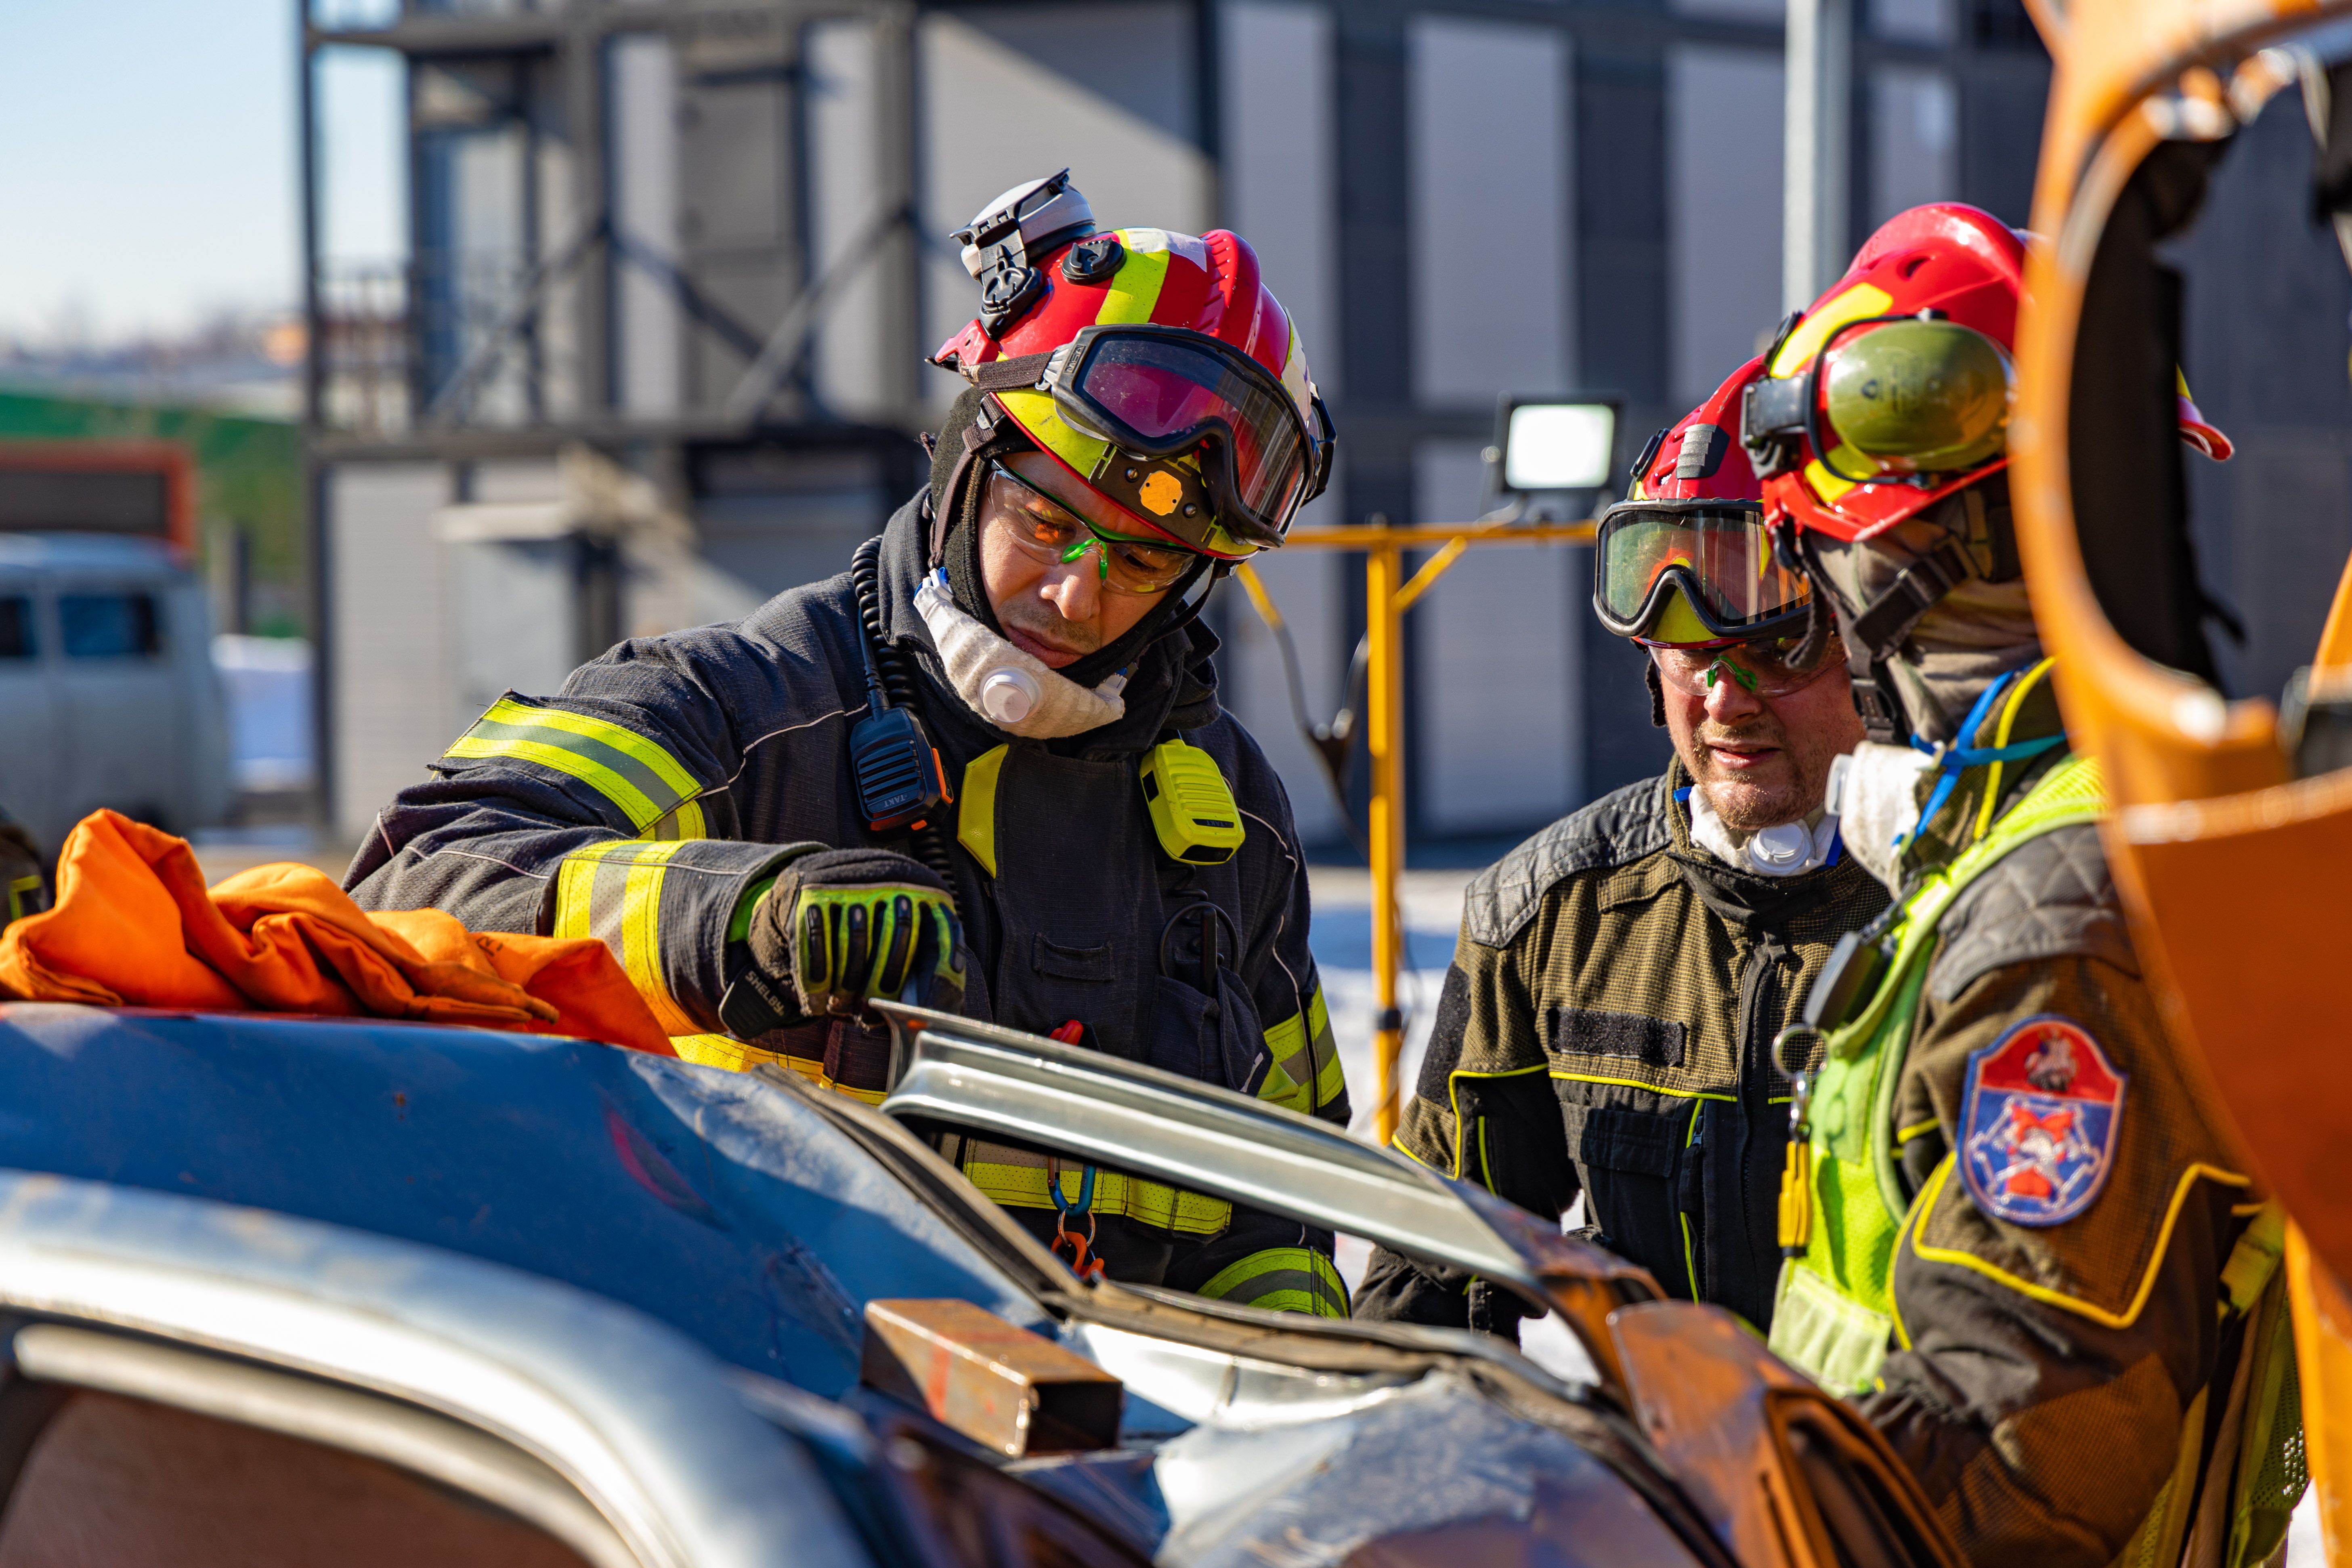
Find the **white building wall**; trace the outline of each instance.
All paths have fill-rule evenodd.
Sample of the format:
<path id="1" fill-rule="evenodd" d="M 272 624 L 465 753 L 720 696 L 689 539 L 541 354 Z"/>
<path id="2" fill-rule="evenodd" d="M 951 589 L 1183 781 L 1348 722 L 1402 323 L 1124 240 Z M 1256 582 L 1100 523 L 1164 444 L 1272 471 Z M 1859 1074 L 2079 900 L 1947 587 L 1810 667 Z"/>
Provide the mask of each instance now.
<path id="1" fill-rule="evenodd" d="M 1782 192 L 1783 67 L 1780 56 L 1756 51 L 1677 46 L 1669 55 L 1668 148 L 1671 279 L 1670 385 L 1678 403 L 1694 405 L 1764 345 L 1780 319 Z"/>
<path id="2" fill-rule="evenodd" d="M 864 20 L 833 19 L 811 25 L 803 54 L 813 279 L 837 275 L 814 333 L 813 375 L 818 397 L 831 411 L 846 417 L 878 415 L 887 401 L 887 385 L 880 361 L 883 342 L 882 292 L 873 237 L 887 205 L 878 195 L 885 187 L 877 158 L 879 99 L 875 24 Z"/>
<path id="3" fill-rule="evenodd" d="M 1408 166 L 1412 290 L 1412 338 L 1416 396 L 1423 405 L 1491 404 L 1497 394 L 1566 392 L 1573 366 L 1569 40 L 1559 28 L 1421 16 L 1408 30 Z"/>
<path id="4" fill-rule="evenodd" d="M 1320 5 L 1230 0 L 1219 11 L 1222 206 L 1213 223 L 1242 234 L 1259 255 L 1264 279 L 1290 313 L 1327 399 L 1338 395 L 1340 366 L 1332 14 Z M 1279 645 L 1235 584 L 1223 591 L 1227 637 L 1221 662 L 1223 701 L 1256 739 L 1283 778 L 1302 838 L 1312 843 L 1337 843 L 1347 831 L 1319 761 L 1298 730 Z M 1343 558 L 1326 552 L 1262 552 L 1254 565 L 1287 624 L 1299 662 L 1306 704 L 1314 721 L 1328 723 L 1340 703 L 1348 654 Z M 1299 528 L 1335 525 L 1346 519 L 1337 482 L 1299 518 Z"/>
<path id="5" fill-rule="evenodd" d="M 1873 227 L 1911 206 L 1956 198 L 1958 188 L 1958 104 L 1956 85 L 1948 74 L 1931 68 L 1891 66 L 1878 68 L 1871 79 L 1870 209 Z"/>
<path id="6" fill-rule="evenodd" d="M 1434 832 L 1467 834 L 1516 830 L 1561 816 L 1574 804 L 1581 777 L 1581 659 L 1576 616 L 1589 613 L 1590 552 L 1551 546 L 1483 547 L 1467 552 L 1419 602 L 1407 619 L 1414 654 L 1413 706 L 1408 713 L 1421 822 Z M 1454 521 L 1466 515 L 1484 482 L 1480 442 L 1432 440 L 1415 450 L 1415 508 L 1420 519 Z"/>
<path id="7" fill-rule="evenodd" d="M 927 12 L 919 25 L 918 60 L 921 181 L 918 203 L 927 229 L 939 237 L 961 226 L 989 201 L 1015 184 L 1069 167 L 1104 230 L 1132 225 L 1197 234 L 1210 226 L 1212 171 L 1198 145 L 1193 36 L 1188 7 L 1175 5 L 1132 5 L 1114 8 L 1069 5 L 991 7 L 957 15 Z M 978 289 L 947 246 L 926 250 L 923 353 L 958 331 L 977 312 Z M 937 372 L 924 380 L 928 396 L 943 409 L 962 384 Z"/>
<path id="8" fill-rule="evenodd" d="M 1570 43 L 1555 27 L 1419 16 L 1408 32 L 1408 132 L 1415 391 L 1423 405 L 1491 407 L 1499 394 L 1569 392 L 1576 382 Z M 1572 803 L 1580 774 L 1578 639 L 1566 612 L 1577 557 L 1565 551 L 1486 548 L 1468 552 L 1412 612 L 1413 701 L 1408 718 L 1420 822 L 1438 834 L 1513 830 L 1562 813 Z M 1415 451 L 1415 521 L 1469 521 L 1492 506 L 1479 440 L 1423 442 Z"/>
<path id="9" fill-rule="evenodd" d="M 615 259 L 614 303 L 617 320 L 615 381 L 618 404 L 627 413 L 648 416 L 675 414 L 683 402 L 683 317 L 672 286 L 647 261 L 675 265 L 678 257 L 677 100 L 674 52 L 667 37 L 649 34 L 625 36 L 611 44 L 608 66 L 613 85 L 610 173 L 614 226 L 638 260 Z"/>
<path id="10" fill-rule="evenodd" d="M 399 789 L 425 777 L 425 764 L 443 752 L 454 735 L 447 724 L 451 662 L 444 582 L 432 533 L 432 515 L 451 499 L 447 470 L 436 463 L 351 464 L 333 470 L 325 485 L 330 544 L 332 647 L 334 826 L 347 840 L 363 837 L 378 811 Z"/>

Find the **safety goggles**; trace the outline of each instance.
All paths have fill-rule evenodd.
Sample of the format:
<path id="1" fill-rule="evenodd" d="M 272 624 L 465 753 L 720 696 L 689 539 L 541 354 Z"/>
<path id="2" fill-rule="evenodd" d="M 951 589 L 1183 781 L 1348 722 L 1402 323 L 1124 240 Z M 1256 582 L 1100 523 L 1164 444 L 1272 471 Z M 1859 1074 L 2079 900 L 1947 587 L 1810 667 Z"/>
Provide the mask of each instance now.
<path id="1" fill-rule="evenodd" d="M 1111 534 L 1101 531 L 999 461 L 991 460 L 987 519 L 1021 553 L 1040 563 L 1074 563 L 1091 548 L 1097 554 L 1099 581 L 1108 591 L 1142 596 L 1159 594 L 1180 583 L 1202 558 L 1188 551 Z"/>
<path id="2" fill-rule="evenodd" d="M 1605 511 L 1598 525 L 1594 602 L 1598 616 L 1612 632 L 1628 637 L 1644 637 L 1657 623 L 1677 586 L 1706 630 L 1718 639 L 1746 641 L 1801 622 L 1811 593 L 1807 579 L 1779 559 L 1759 503 L 1716 500 L 1637 500 L 1620 503 Z"/>
<path id="3" fill-rule="evenodd" d="M 1769 638 L 1735 645 L 1692 647 L 1649 645 L 1648 651 L 1666 688 L 1689 696 L 1706 697 L 1720 683 L 1727 682 L 1766 700 L 1784 697 L 1811 685 L 1832 668 L 1843 668 L 1843 658 L 1835 644 L 1808 668 L 1798 669 L 1786 663 L 1786 655 L 1794 647 L 1797 638 Z"/>
<path id="4" fill-rule="evenodd" d="M 1215 524 L 1237 541 L 1265 546 L 1278 545 L 1298 508 L 1323 489 L 1334 451 L 1331 426 L 1318 397 L 1310 399 L 1316 427 L 1310 430 L 1287 386 L 1250 355 L 1197 331 L 1145 324 L 1088 326 L 1054 354 L 1040 381 L 1066 423 L 1116 447 L 1087 476 L 1090 483 L 1132 511 L 1191 546 L 1208 546 Z M 1169 462 L 1190 457 L 1190 471 Z"/>
<path id="5" fill-rule="evenodd" d="M 1801 375 L 1759 381 L 1748 387 L 1743 398 L 1742 437 L 1762 476 L 1796 468 L 1804 441 L 1830 478 L 1850 483 L 1938 483 L 2003 453 L 2014 371 L 2009 354 L 1987 334 L 1949 321 L 1897 315 L 1869 317 L 1841 324 L 1829 334 Z"/>

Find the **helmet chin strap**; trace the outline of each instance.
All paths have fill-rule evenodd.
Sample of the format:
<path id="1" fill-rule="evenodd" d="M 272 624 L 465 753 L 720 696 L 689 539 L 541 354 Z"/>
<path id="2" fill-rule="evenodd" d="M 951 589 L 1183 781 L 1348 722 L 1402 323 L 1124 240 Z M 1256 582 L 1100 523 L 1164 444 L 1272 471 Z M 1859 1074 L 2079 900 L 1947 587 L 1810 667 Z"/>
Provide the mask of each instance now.
<path id="1" fill-rule="evenodd" d="M 1932 551 L 1905 566 L 1884 593 L 1859 609 L 1850 605 L 1824 567 L 1813 535 L 1801 531 L 1797 544 L 1814 594 L 1832 607 L 1844 647 L 1853 703 L 1871 742 L 1885 744 L 1909 744 L 1919 727 L 1904 705 L 1891 670 L 1912 631 L 1927 612 L 1961 584 L 1978 574 L 1969 552 L 1958 540 L 1947 539 Z"/>

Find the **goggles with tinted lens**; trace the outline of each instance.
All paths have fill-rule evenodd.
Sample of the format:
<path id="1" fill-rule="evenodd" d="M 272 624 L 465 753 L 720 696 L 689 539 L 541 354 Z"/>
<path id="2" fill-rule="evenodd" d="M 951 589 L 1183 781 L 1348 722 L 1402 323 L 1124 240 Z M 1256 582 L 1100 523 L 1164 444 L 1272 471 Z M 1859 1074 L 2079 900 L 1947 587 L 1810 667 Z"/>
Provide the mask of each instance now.
<path id="1" fill-rule="evenodd" d="M 1189 545 L 1213 548 L 1209 530 L 1218 524 L 1235 540 L 1256 545 L 1278 545 L 1298 508 L 1321 491 L 1328 477 L 1333 449 L 1332 430 L 1318 396 L 1311 399 L 1312 430 L 1283 382 L 1245 353 L 1198 331 L 1143 324 L 1090 325 L 1053 355 L 1041 381 L 1066 422 L 1118 449 L 1087 479 L 1113 500 Z M 1190 457 L 1207 492 L 1207 507 L 1185 495 L 1181 475 L 1171 477 L 1163 463 L 1127 464 L 1120 453 L 1151 460 Z"/>
<path id="2" fill-rule="evenodd" d="M 1830 478 L 1850 483 L 1938 483 L 2003 453 L 2014 371 L 2009 354 L 1991 337 L 1952 321 L 1899 315 L 1864 318 L 1842 324 L 1830 333 L 1802 374 L 1751 384 L 1743 397 L 1742 438 L 1762 477 L 1796 468 L 1805 442 Z"/>
<path id="3" fill-rule="evenodd" d="M 1610 507 L 1598 523 L 1594 605 L 1601 621 L 1615 635 L 1636 638 L 1648 636 L 1663 614 L 1672 593 L 1678 587 L 1706 630 L 1716 638 L 1744 640 L 1768 636 L 1802 622 L 1811 593 L 1806 577 L 1780 560 L 1759 503 L 1720 500 L 1633 500 Z"/>

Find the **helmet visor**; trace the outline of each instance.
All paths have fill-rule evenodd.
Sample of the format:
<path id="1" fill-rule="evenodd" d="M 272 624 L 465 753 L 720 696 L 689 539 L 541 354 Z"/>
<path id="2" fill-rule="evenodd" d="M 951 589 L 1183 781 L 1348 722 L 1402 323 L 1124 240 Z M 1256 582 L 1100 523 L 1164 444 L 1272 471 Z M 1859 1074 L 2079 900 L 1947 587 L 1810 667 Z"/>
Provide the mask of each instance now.
<path id="1" fill-rule="evenodd" d="M 1612 506 L 1601 520 L 1597 535 L 1595 606 L 1605 626 L 1620 636 L 1643 637 L 1658 618 L 1673 588 L 1679 586 L 1707 629 L 1723 638 L 1751 638 L 1801 614 L 1811 595 L 1807 580 L 1778 560 L 1759 507 L 1752 503 L 1633 502 Z"/>
<path id="2" fill-rule="evenodd" d="M 1079 333 L 1071 361 L 1058 363 L 1048 373 L 1056 404 L 1067 418 L 1126 451 L 1158 459 L 1193 453 L 1214 499 L 1221 521 L 1238 537 L 1277 542 L 1307 494 L 1320 457 L 1288 390 L 1257 361 L 1199 331 L 1142 327 L 1095 327 Z"/>

